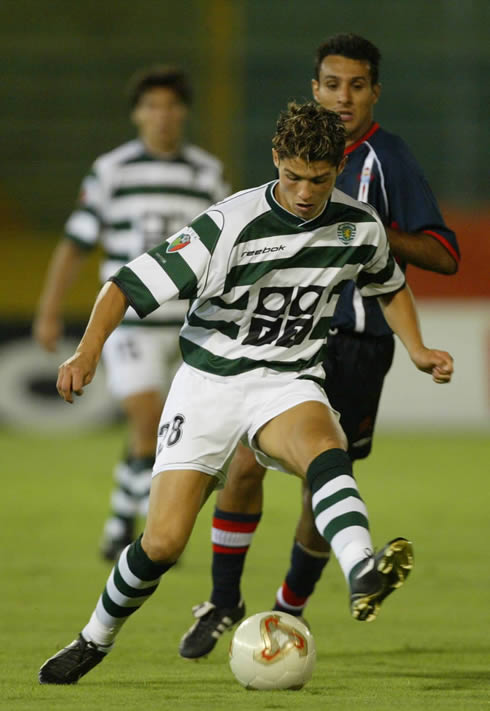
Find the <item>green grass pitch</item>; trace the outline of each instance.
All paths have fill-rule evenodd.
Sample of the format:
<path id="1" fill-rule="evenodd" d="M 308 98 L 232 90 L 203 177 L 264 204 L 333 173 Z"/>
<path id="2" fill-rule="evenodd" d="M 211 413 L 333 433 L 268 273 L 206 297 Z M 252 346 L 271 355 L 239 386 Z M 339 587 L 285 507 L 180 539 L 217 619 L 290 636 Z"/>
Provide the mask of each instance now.
<path id="1" fill-rule="evenodd" d="M 49 656 L 73 639 L 89 617 L 110 569 L 96 554 L 110 488 L 110 470 L 122 447 L 124 430 L 116 428 L 77 437 L 72 435 L 43 436 L 1 431 L 2 465 L 1 526 L 2 585 L 0 635 L 1 644 L 0 709 L 44 711 L 167 709 L 211 711 L 256 709 L 414 711 L 485 709 L 489 707 L 490 645 L 488 471 L 490 448 L 485 436 L 378 436 L 372 457 L 356 466 L 357 479 L 370 512 L 372 535 L 378 547 L 397 535 L 412 538 L 415 550 L 415 568 L 406 585 L 387 600 L 375 623 L 358 623 L 349 617 L 345 584 L 336 561 L 330 563 L 306 612 L 317 644 L 318 661 L 312 681 L 300 692 L 246 692 L 233 678 L 226 659 L 230 635 L 223 638 L 210 658 L 197 663 L 180 660 L 177 650 L 180 637 L 191 623 L 190 607 L 209 596 L 209 529 L 214 496 L 201 514 L 182 563 L 165 577 L 155 596 L 129 620 L 109 658 L 74 687 L 39 686 L 37 679 L 38 666 Z M 265 512 L 247 561 L 242 591 L 250 614 L 269 608 L 285 572 L 299 505 L 299 480 L 273 471 L 267 476 Z"/>

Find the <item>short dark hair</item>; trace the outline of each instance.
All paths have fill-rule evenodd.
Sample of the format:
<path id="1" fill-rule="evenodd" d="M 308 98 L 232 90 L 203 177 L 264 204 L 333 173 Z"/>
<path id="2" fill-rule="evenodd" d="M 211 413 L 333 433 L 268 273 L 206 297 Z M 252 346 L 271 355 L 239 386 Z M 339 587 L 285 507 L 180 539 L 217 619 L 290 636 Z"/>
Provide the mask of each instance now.
<path id="1" fill-rule="evenodd" d="M 368 40 L 358 35 L 351 33 L 341 33 L 329 37 L 325 42 L 321 44 L 317 50 L 314 70 L 315 72 L 315 78 L 318 82 L 322 62 L 325 57 L 331 55 L 339 55 L 351 59 L 365 61 L 369 63 L 370 67 L 371 85 L 378 84 L 379 70 L 379 66 L 381 59 L 381 54 L 378 48 Z"/>
<path id="2" fill-rule="evenodd" d="M 132 76 L 128 84 L 128 100 L 130 109 L 134 109 L 145 92 L 153 88 L 159 87 L 168 88 L 174 91 L 175 93 L 184 104 L 190 105 L 192 101 L 192 91 L 187 74 L 179 67 L 167 65 L 157 65 L 141 70 Z"/>
<path id="3" fill-rule="evenodd" d="M 344 125 L 338 113 L 328 110 L 313 100 L 303 104 L 289 103 L 286 110 L 280 113 L 276 126 L 276 131 L 272 140 L 272 144 L 280 159 L 287 158 L 300 158 L 306 162 L 327 161 L 337 167 L 343 158 L 345 146 L 345 130 Z"/>

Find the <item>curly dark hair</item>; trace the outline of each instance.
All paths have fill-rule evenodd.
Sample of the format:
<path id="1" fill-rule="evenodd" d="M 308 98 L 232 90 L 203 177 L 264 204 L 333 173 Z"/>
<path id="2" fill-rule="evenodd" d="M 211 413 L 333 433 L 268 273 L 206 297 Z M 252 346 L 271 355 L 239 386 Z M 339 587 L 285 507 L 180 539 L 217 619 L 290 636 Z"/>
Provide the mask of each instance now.
<path id="1" fill-rule="evenodd" d="M 272 146 L 277 152 L 279 158 L 299 158 L 308 163 L 316 161 L 327 161 L 335 166 L 339 165 L 343 157 L 345 146 L 345 130 L 342 120 L 338 114 L 325 108 L 313 101 L 302 104 L 289 102 L 286 110 L 280 113 L 276 126 L 276 131 L 272 140 Z"/>
<path id="2" fill-rule="evenodd" d="M 379 79 L 379 66 L 381 59 L 381 54 L 378 48 L 368 40 L 358 35 L 351 33 L 340 33 L 330 37 L 318 47 L 316 54 L 314 70 L 315 78 L 318 82 L 319 77 L 320 67 L 324 58 L 330 55 L 339 55 L 351 59 L 365 61 L 369 62 L 370 68 L 371 84 L 374 85 L 378 83 Z"/>
<path id="3" fill-rule="evenodd" d="M 158 87 L 168 88 L 174 91 L 175 93 L 184 104 L 190 105 L 192 101 L 192 91 L 187 74 L 179 67 L 168 65 L 157 65 L 141 70 L 134 74 L 129 81 L 127 91 L 130 110 L 134 109 L 146 91 Z"/>

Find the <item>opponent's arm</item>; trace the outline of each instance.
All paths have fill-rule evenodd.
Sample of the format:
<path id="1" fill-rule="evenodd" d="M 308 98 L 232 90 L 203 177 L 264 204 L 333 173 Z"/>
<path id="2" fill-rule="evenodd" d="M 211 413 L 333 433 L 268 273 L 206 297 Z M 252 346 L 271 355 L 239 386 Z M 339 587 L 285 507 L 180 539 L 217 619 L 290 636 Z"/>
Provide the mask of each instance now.
<path id="1" fill-rule="evenodd" d="M 80 248 L 76 243 L 69 239 L 64 239 L 56 247 L 50 261 L 32 327 L 33 337 L 44 349 L 51 352 L 56 350 L 57 342 L 63 332 L 63 324 L 61 316 L 61 308 L 66 294 L 71 285 L 75 282 L 87 257 L 87 251 Z"/>
<path id="2" fill-rule="evenodd" d="M 118 286 L 111 282 L 107 282 L 101 289 L 94 305 L 86 330 L 74 355 L 64 362 L 59 368 L 57 387 L 59 394 L 66 402 L 73 403 L 72 394 L 82 395 L 83 387 L 91 382 L 94 376 L 104 343 L 122 319 L 129 304 L 127 298 Z"/>
<path id="3" fill-rule="evenodd" d="M 397 292 L 378 297 L 386 320 L 391 328 L 398 336 L 405 346 L 411 359 L 418 369 L 431 374 L 435 383 L 445 383 L 450 381 L 453 370 L 453 360 L 449 353 L 439 350 L 426 348 L 423 343 L 414 302 L 409 286 L 405 287 Z"/>
<path id="4" fill-rule="evenodd" d="M 458 268 L 458 263 L 439 241 L 427 233 L 421 232 L 410 233 L 389 227 L 385 227 L 390 245 L 391 250 L 395 256 L 404 262 L 411 264 L 420 268 L 443 274 L 451 275 L 457 272 Z"/>

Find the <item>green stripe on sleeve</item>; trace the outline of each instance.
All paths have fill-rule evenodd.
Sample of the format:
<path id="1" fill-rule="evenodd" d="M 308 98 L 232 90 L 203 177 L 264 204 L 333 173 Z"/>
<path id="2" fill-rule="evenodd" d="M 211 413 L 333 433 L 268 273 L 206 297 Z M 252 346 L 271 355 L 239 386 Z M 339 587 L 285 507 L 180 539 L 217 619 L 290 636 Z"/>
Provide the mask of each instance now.
<path id="1" fill-rule="evenodd" d="M 132 270 L 124 266 L 113 276 L 108 280 L 114 282 L 123 292 L 127 298 L 130 304 L 141 318 L 147 315 L 156 309 L 160 305 L 140 279 L 136 276 Z"/>
<path id="2" fill-rule="evenodd" d="M 221 233 L 220 229 L 208 214 L 203 214 L 195 220 L 190 225 L 199 236 L 201 241 L 206 247 L 211 254 L 213 254 L 216 244 Z"/>

